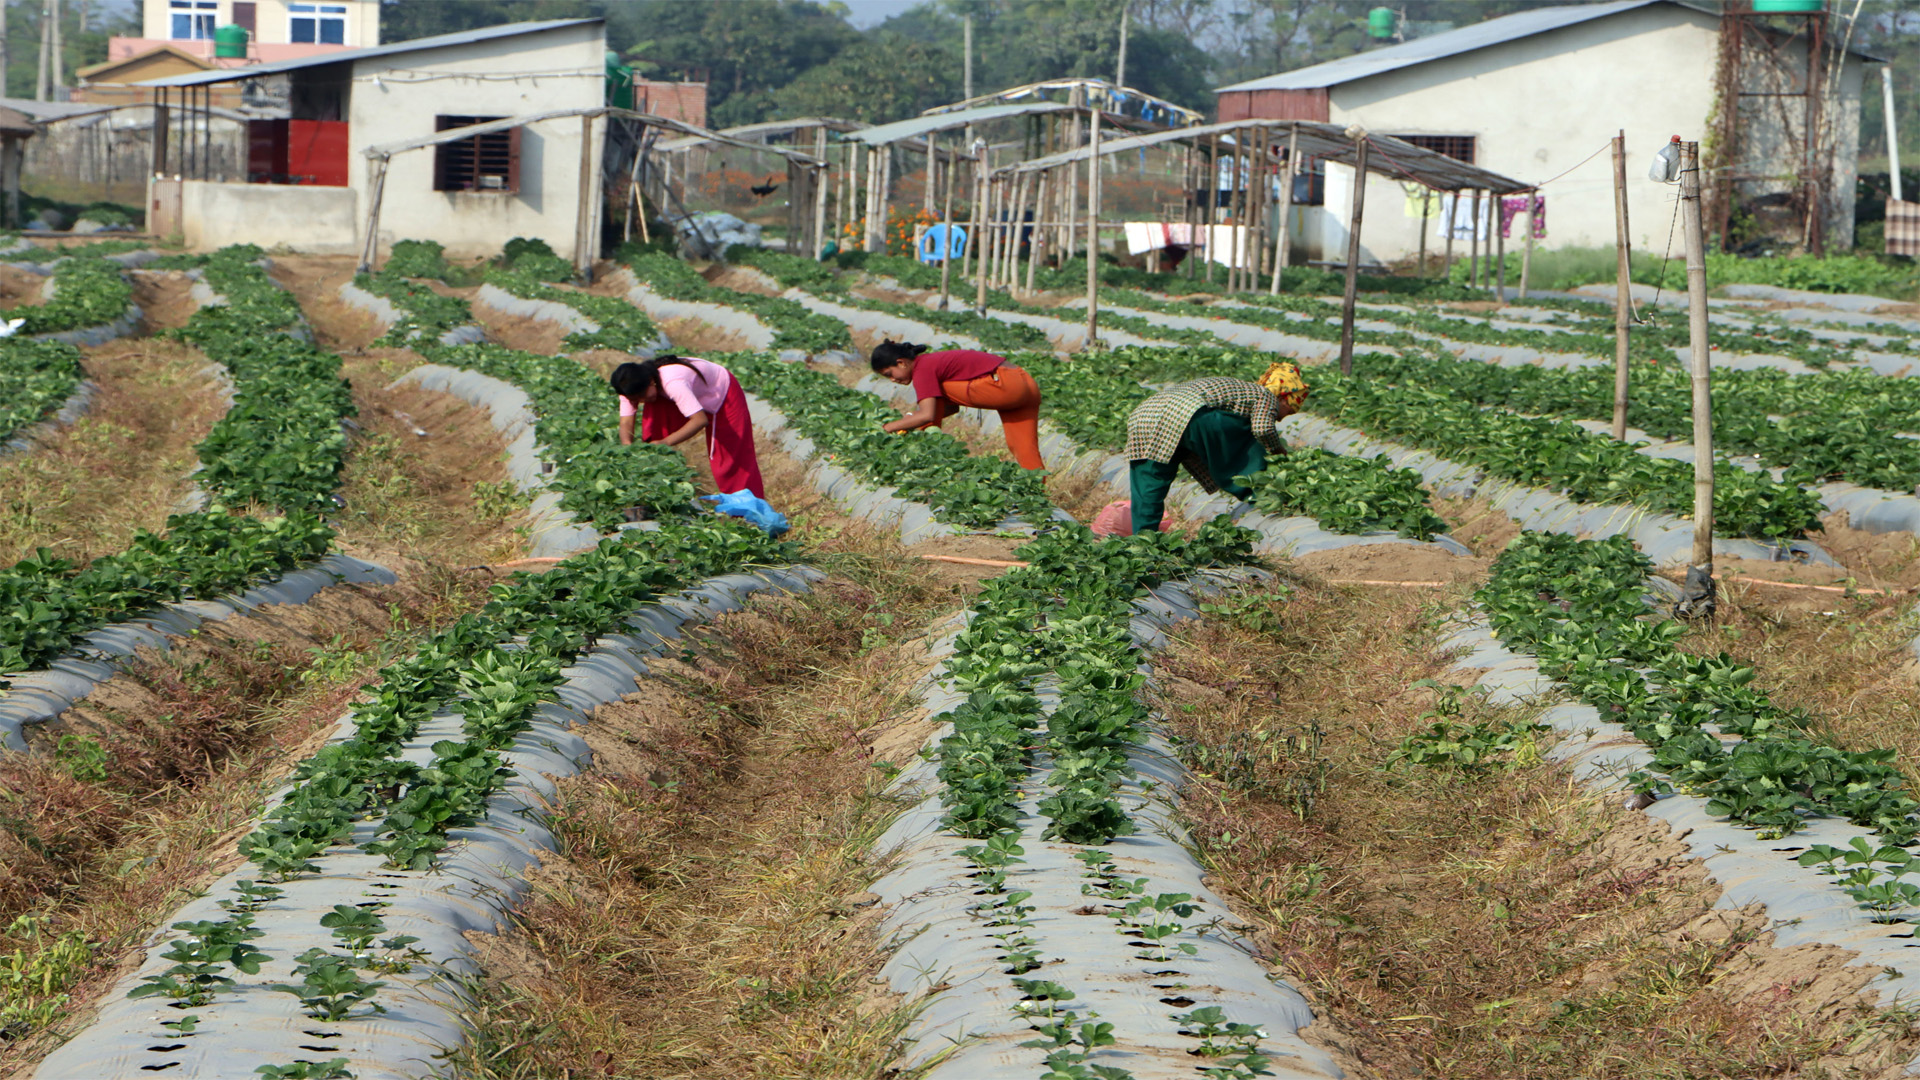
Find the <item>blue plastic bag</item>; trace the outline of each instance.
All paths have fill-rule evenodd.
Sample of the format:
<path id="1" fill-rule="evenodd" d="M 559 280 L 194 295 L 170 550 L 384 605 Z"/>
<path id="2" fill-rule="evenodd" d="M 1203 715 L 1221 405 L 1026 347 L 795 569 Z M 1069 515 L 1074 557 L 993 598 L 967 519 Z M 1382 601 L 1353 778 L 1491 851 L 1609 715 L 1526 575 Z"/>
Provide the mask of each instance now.
<path id="1" fill-rule="evenodd" d="M 779 537 L 791 529 L 787 519 L 764 500 L 754 495 L 747 488 L 733 493 L 702 496 L 705 500 L 714 501 L 718 512 L 742 518 L 766 531 L 773 537 Z"/>

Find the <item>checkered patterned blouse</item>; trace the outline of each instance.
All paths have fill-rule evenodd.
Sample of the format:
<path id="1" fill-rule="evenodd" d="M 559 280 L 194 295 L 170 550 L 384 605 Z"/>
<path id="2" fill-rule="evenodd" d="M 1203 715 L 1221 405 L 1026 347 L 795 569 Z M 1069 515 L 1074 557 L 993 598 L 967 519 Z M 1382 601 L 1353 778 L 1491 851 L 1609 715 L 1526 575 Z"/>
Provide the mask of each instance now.
<path id="1" fill-rule="evenodd" d="M 1166 463 L 1177 459 L 1206 491 L 1218 491 L 1218 486 L 1195 457 L 1179 454 L 1179 443 L 1194 415 L 1203 408 L 1214 407 L 1246 417 L 1256 438 L 1270 454 L 1286 454 L 1287 447 L 1276 427 L 1279 403 L 1272 393 L 1254 383 L 1227 377 L 1208 377 L 1170 386 L 1140 403 L 1129 417 L 1127 442 L 1124 452 L 1128 460 L 1149 460 Z"/>

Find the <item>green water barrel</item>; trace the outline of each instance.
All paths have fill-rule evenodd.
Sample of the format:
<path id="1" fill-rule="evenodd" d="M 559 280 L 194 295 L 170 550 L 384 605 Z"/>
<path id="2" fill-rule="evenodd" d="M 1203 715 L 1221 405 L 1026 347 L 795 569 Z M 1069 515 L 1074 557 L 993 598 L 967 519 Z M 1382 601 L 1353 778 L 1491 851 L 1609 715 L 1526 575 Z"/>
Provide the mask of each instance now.
<path id="1" fill-rule="evenodd" d="M 618 53 L 609 49 L 605 54 L 606 84 L 606 104 L 620 108 L 631 109 L 635 106 L 632 79 L 634 70 L 629 66 L 623 64 Z"/>
<path id="2" fill-rule="evenodd" d="M 1825 7 L 1825 0 L 1753 0 L 1753 11 L 1757 14 L 1810 14 L 1822 12 Z"/>
<path id="3" fill-rule="evenodd" d="M 1391 38 L 1394 33 L 1396 14 L 1393 9 L 1385 7 L 1377 7 L 1370 10 L 1367 17 L 1369 36 L 1376 38 Z"/>
<path id="4" fill-rule="evenodd" d="M 247 55 L 249 32 L 239 25 L 230 24 L 217 27 L 214 32 L 215 58 L 233 58 L 244 59 Z"/>

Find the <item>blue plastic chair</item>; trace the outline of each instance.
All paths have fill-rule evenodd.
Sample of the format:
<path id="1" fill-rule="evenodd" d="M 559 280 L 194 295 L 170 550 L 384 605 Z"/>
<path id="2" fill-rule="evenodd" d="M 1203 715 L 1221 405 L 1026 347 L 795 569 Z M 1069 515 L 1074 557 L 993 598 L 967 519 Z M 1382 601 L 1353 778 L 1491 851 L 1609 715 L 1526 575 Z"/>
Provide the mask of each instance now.
<path id="1" fill-rule="evenodd" d="M 918 249 L 918 259 L 924 263 L 937 263 L 946 257 L 947 232 L 949 227 L 944 224 L 936 224 L 929 227 L 922 235 Z M 952 227 L 954 249 L 950 257 L 953 261 L 965 258 L 968 238 L 966 229 L 957 225 Z"/>

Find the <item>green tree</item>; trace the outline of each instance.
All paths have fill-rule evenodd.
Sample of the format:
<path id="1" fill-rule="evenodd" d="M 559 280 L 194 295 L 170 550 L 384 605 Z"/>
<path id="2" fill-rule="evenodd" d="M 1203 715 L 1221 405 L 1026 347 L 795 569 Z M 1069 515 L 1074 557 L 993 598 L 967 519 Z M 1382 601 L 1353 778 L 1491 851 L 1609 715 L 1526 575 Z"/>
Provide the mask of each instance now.
<path id="1" fill-rule="evenodd" d="M 957 98 L 960 91 L 958 56 L 939 47 L 883 30 L 847 47 L 831 60 L 811 68 L 771 96 L 776 116 L 791 118 L 820 116 L 875 123 L 907 118 Z"/>
<path id="2" fill-rule="evenodd" d="M 645 54 L 634 58 L 677 66 L 703 67 L 709 70 L 708 113 L 714 126 L 732 126 L 776 116 L 773 94 L 813 67 L 829 61 L 862 36 L 845 21 L 845 8 L 831 8 L 801 0 L 732 0 L 692 3 L 681 0 L 637 0 L 609 7 L 610 35 L 616 41 L 648 41 Z"/>
<path id="3" fill-rule="evenodd" d="M 381 35 L 384 43 L 398 42 L 516 22 L 600 16 L 607 5 L 596 0 L 381 0 Z"/>

